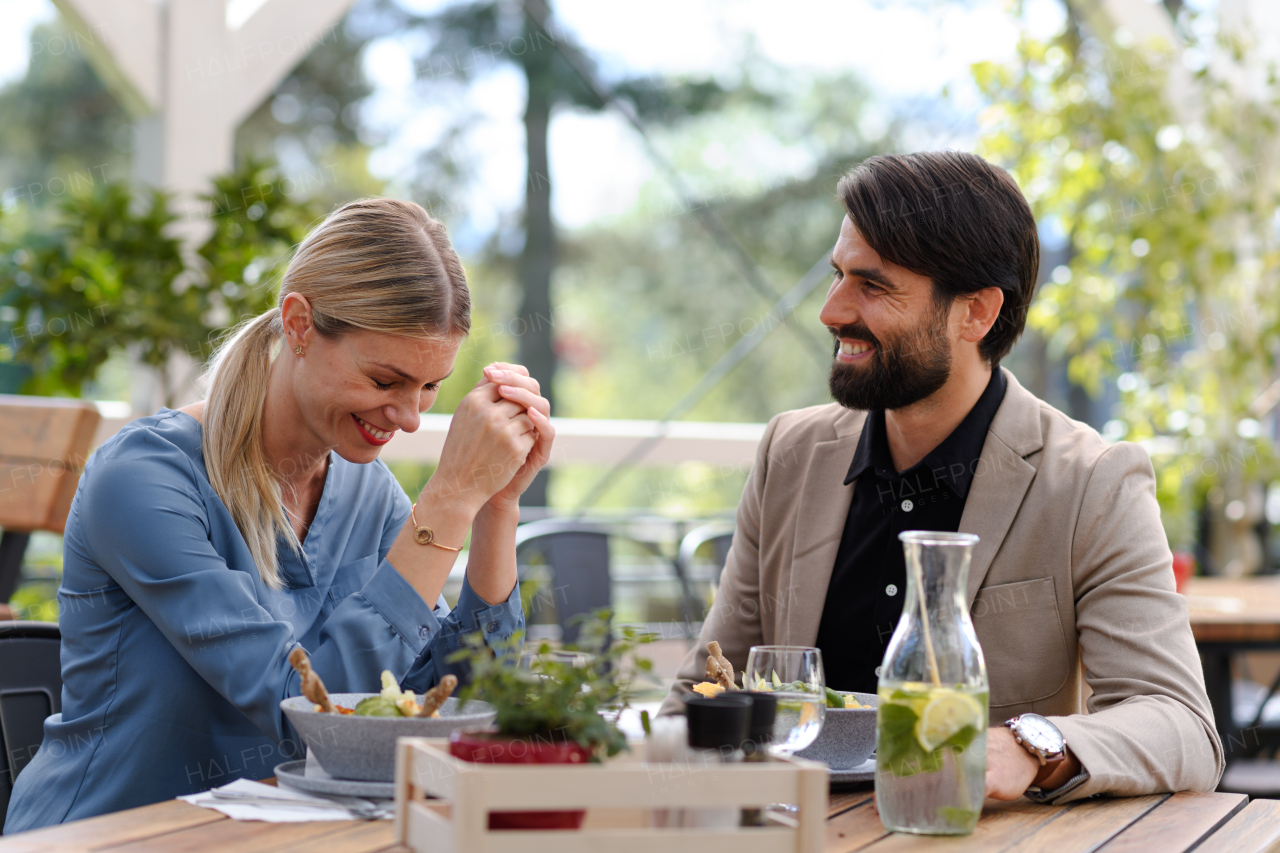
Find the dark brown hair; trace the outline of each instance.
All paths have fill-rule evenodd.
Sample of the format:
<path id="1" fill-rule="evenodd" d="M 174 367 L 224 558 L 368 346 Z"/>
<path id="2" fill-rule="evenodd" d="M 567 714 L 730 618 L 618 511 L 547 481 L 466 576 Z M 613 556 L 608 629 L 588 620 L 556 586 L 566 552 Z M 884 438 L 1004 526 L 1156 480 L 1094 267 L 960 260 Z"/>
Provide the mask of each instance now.
<path id="1" fill-rule="evenodd" d="M 1027 312 L 1034 293 L 1039 264 L 1039 244 L 1035 220 L 1022 193 L 1008 172 L 972 154 L 948 151 L 870 157 L 853 168 L 839 183 L 838 193 L 854 226 L 869 246 L 885 260 L 932 279 L 936 299 L 945 304 L 957 296 L 997 285 L 1005 294 L 997 321 L 981 342 L 978 352 L 994 366 L 1008 353 L 1024 328 Z"/>

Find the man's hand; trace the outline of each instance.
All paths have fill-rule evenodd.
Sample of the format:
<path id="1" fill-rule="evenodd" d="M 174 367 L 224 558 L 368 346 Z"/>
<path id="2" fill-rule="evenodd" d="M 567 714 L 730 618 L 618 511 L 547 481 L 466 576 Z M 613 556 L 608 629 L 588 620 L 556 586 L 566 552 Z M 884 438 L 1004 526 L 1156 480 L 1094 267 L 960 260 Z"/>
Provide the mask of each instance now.
<path id="1" fill-rule="evenodd" d="M 1034 781 L 1041 768 L 1038 760 L 1017 743 L 1012 732 L 1006 726 L 994 726 L 988 729 L 987 748 L 986 796 L 999 800 L 1013 800 L 1021 797 Z"/>
<path id="2" fill-rule="evenodd" d="M 995 726 L 988 729 L 987 751 L 986 796 L 998 800 L 1013 800 L 1022 796 L 1030 786 L 1035 785 L 1045 790 L 1052 790 L 1066 783 L 1080 771 L 1080 763 L 1068 750 L 1066 758 L 1054 766 L 1041 766 L 1038 759 L 1018 744 L 1009 728 L 1002 726 Z"/>

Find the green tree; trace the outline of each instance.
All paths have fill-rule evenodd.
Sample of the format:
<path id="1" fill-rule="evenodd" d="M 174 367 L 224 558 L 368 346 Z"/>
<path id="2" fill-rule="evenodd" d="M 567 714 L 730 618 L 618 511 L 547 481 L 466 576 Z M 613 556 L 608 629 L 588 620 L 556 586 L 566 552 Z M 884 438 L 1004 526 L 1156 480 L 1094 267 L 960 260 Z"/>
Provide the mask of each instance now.
<path id="1" fill-rule="evenodd" d="M 97 78 L 85 57 L 83 40 L 56 21 L 35 26 L 30 38 L 31 52 L 27 74 L 0 90 L 0 186 L 1 200 L 7 209 L 22 203 L 40 205 L 65 197 L 69 187 L 125 177 L 133 144 L 131 119 Z"/>
<path id="2" fill-rule="evenodd" d="M 558 229 L 550 211 L 552 190 L 548 152 L 548 128 L 556 108 L 605 109 L 617 93 L 644 117 L 673 121 L 717 107 L 726 93 L 715 81 L 668 81 L 655 78 L 624 79 L 608 93 L 597 84 L 595 62 L 556 27 L 553 10 L 547 0 L 521 0 L 520 4 L 473 2 L 450 6 L 435 15 L 423 16 L 405 12 L 395 31 L 428 35 L 430 48 L 419 56 L 419 79 L 436 84 L 469 84 L 503 62 L 519 70 L 526 83 L 525 127 L 526 173 L 523 218 L 524 241 L 515 266 L 519 303 L 514 315 L 524 330 L 517 337 L 516 357 L 541 384 L 543 395 L 556 404 L 559 359 L 556 343 L 552 283 L 560 257 Z M 464 169 L 454 148 L 463 135 L 459 127 L 445 134 L 445 143 L 422 156 L 422 164 L 447 180 L 438 184 L 424 201 L 438 208 L 441 186 L 456 186 Z M 523 497 L 530 505 L 546 505 L 547 475 L 544 470 Z"/>
<path id="3" fill-rule="evenodd" d="M 0 222 L 12 228 L 0 233 L 0 303 L 15 316 L 6 358 L 29 365 L 33 371 L 23 388 L 24 393 L 77 395 L 113 353 L 128 349 L 158 374 L 166 405 L 173 405 L 174 380 L 168 373 L 175 354 L 184 352 L 202 364 L 218 336 L 245 316 L 261 313 L 274 301 L 274 286 L 291 247 L 300 241 L 319 215 L 310 202 L 289 198 L 282 188 L 283 178 L 272 164 L 249 159 L 237 172 L 217 179 L 208 201 L 213 232 L 193 260 L 184 257 L 179 241 L 170 234 L 176 218 L 162 192 L 133 190 L 124 182 L 109 182 L 63 200 L 52 228 L 33 228 L 25 218 L 13 214 Z"/>
<path id="4" fill-rule="evenodd" d="M 1071 20 L 1062 33 L 1043 42 L 1024 37 L 1013 65 L 978 64 L 973 76 L 992 105 L 985 115 L 981 152 L 1008 167 L 1028 196 L 1038 220 L 1068 235 L 1071 256 L 1040 289 L 1027 324 L 1047 338 L 1051 351 L 1067 359 L 1071 378 L 1098 395 L 1113 382 L 1120 401 L 1106 435 L 1145 442 L 1152 452 L 1167 532 L 1175 548 L 1191 545 L 1198 506 L 1242 496 L 1248 484 L 1277 476 L 1276 460 L 1259 424 L 1259 400 L 1274 378 L 1280 305 L 1280 246 L 1274 224 L 1277 208 L 1274 151 L 1276 89 L 1273 77 L 1266 97 L 1251 99 L 1225 82 L 1242 67 L 1198 71 L 1189 100 L 1204 105 L 1200 115 L 1177 115 L 1167 96 L 1167 69 L 1176 58 L 1154 46 L 1120 47 Z M 1242 59 L 1213 41 L 1195 43 L 1190 47 L 1230 66 Z"/>

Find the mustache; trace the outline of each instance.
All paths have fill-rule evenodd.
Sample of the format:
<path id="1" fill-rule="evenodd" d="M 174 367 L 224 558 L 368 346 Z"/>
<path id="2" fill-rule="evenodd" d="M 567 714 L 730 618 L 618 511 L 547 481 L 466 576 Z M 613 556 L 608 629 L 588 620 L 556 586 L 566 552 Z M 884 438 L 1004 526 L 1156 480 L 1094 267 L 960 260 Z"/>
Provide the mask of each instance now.
<path id="1" fill-rule="evenodd" d="M 840 344 L 840 338 L 851 338 L 871 343 L 878 350 L 882 350 L 880 342 L 876 336 L 862 323 L 842 325 L 838 327 L 827 327 L 834 340 L 834 350 L 838 352 Z"/>

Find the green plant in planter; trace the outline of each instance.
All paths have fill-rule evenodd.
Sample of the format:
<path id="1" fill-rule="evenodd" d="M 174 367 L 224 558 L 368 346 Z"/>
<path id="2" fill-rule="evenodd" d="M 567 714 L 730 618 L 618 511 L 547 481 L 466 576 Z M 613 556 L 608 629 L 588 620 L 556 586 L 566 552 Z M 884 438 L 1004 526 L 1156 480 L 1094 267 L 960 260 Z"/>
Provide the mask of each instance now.
<path id="1" fill-rule="evenodd" d="M 506 653 L 493 654 L 478 635 L 467 639 L 465 648 L 454 654 L 452 661 L 464 661 L 470 666 L 470 677 L 459 693 L 461 700 L 481 699 L 496 708 L 495 724 L 501 736 L 574 742 L 591 751 L 595 761 L 627 749 L 625 737 L 615 724 L 619 714 L 629 706 L 637 677 L 652 670 L 652 662 L 635 654 L 639 646 L 656 640 L 656 636 L 626 625 L 612 630 L 609 611 L 603 610 L 583 619 L 577 643 L 554 647 L 544 642 L 521 658 L 522 637 L 515 637 Z"/>

